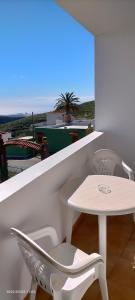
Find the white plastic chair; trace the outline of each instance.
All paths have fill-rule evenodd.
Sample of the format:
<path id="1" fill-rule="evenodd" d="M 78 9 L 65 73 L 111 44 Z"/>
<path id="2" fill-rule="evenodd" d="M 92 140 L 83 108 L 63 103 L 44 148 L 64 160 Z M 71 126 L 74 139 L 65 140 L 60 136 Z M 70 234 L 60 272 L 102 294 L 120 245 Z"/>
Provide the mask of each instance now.
<path id="1" fill-rule="evenodd" d="M 101 149 L 99 150 L 98 150 L 94 153 L 92 163 L 92 167 L 91 167 L 94 174 L 105 175 L 114 175 L 115 169 L 118 164 L 124 171 L 127 175 L 129 179 L 130 180 L 134 180 L 134 175 L 133 171 L 122 159 L 119 155 L 112 150 L 108 149 Z M 134 223 L 135 221 L 135 212 L 133 215 Z"/>
<path id="2" fill-rule="evenodd" d="M 48 228 L 44 228 L 43 233 L 39 231 L 39 233 L 29 235 L 29 236 L 14 228 L 10 228 L 15 237 L 29 271 L 32 277 L 31 287 L 30 292 L 30 300 L 36 300 L 36 290 L 38 285 L 44 290 L 53 296 L 53 300 L 77 300 L 81 299 L 91 284 L 98 278 L 101 290 L 103 300 L 108 300 L 108 293 L 106 279 L 105 275 L 104 264 L 102 258 L 99 254 L 94 253 L 89 255 L 71 245 L 72 244 L 64 243 L 58 244 L 58 238 L 55 229 L 51 227 L 46 227 Z M 53 248 L 48 253 L 44 250 L 28 236 L 35 238 L 43 237 L 43 234 L 45 238 L 48 234 L 52 240 Z"/>
<path id="3" fill-rule="evenodd" d="M 92 169 L 94 172 L 94 174 L 105 175 L 114 175 L 114 172 L 117 165 L 119 165 L 125 172 L 130 180 L 134 180 L 134 176 L 133 171 L 120 157 L 118 154 L 111 150 L 107 149 L 99 149 L 101 150 L 97 150 L 94 154 L 92 162 Z"/>

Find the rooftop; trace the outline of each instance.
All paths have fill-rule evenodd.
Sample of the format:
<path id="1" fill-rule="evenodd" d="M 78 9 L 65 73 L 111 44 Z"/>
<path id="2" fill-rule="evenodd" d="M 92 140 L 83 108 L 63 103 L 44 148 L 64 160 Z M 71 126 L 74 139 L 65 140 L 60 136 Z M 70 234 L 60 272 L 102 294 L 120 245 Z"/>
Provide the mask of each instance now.
<path id="1" fill-rule="evenodd" d="M 81 125 L 70 125 L 68 126 L 63 126 L 58 128 L 61 129 L 86 129 L 89 127 L 87 126 L 83 125 L 85 126 Z"/>
<path id="2" fill-rule="evenodd" d="M 7 134 L 7 132 L 1 131 L 0 130 L 0 134 L 3 134 L 1 135 L 6 134 Z"/>

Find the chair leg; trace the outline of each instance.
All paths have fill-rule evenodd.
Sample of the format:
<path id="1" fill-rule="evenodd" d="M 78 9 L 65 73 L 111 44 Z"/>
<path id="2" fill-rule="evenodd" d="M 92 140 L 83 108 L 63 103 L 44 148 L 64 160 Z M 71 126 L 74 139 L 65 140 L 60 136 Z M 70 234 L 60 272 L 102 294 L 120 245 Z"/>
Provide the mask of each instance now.
<path id="1" fill-rule="evenodd" d="M 37 284 L 33 278 L 31 282 L 30 295 L 30 300 L 35 300 L 36 298 Z"/>
<path id="2" fill-rule="evenodd" d="M 99 283 L 101 291 L 102 297 L 103 300 L 109 300 L 108 293 L 108 289 L 107 284 L 106 277 L 105 273 L 106 274 L 104 266 L 105 265 L 101 265 L 99 269 Z"/>

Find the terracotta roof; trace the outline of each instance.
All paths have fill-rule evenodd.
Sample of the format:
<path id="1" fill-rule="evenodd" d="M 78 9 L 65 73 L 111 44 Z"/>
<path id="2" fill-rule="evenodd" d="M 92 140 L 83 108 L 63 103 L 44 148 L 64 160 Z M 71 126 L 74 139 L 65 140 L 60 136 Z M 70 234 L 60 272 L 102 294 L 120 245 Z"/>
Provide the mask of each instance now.
<path id="1" fill-rule="evenodd" d="M 21 146 L 25 148 L 30 148 L 34 150 L 39 151 L 41 146 L 39 146 L 41 145 L 30 141 L 24 140 L 10 140 L 8 141 L 7 141 L 3 144 L 6 146 L 10 145 Z"/>

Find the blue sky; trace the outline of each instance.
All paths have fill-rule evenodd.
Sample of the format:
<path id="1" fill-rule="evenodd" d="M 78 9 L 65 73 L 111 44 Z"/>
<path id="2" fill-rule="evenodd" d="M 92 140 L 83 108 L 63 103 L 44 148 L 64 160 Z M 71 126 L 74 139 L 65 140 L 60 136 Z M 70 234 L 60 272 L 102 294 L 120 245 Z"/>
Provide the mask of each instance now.
<path id="1" fill-rule="evenodd" d="M 6 114 L 24 112 L 42 112 L 52 110 L 55 102 L 61 92 L 72 91 L 83 101 L 94 98 L 94 37 L 67 13 L 52 0 L 0 0 L 0 114 Z"/>

